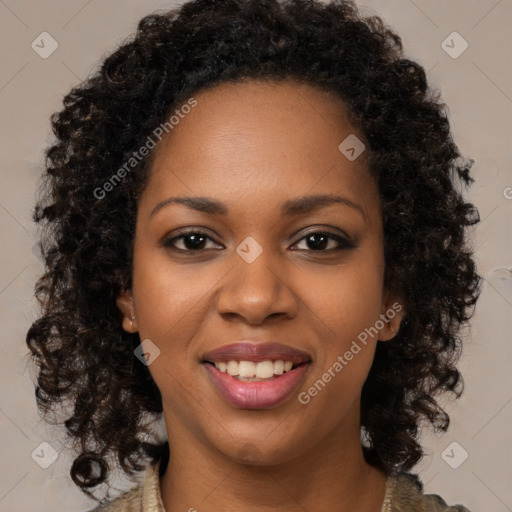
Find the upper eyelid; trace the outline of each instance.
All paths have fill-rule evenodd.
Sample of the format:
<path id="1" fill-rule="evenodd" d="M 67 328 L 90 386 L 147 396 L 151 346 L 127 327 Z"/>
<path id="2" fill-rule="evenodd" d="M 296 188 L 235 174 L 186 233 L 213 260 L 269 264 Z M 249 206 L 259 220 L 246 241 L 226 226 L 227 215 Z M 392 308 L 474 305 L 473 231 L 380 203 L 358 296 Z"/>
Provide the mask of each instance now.
<path id="1" fill-rule="evenodd" d="M 184 231 L 178 233 L 171 236 L 166 235 L 163 239 L 164 243 L 179 239 L 188 236 L 195 234 L 199 234 L 205 236 L 216 243 L 220 244 L 214 236 L 210 234 L 202 228 L 200 229 L 191 229 Z"/>

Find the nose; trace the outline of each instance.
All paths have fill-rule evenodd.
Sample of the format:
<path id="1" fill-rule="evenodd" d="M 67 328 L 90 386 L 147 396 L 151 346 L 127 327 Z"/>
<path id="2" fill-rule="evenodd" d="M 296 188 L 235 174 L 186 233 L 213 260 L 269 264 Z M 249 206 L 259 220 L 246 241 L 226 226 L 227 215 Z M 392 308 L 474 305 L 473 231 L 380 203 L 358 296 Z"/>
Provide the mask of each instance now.
<path id="1" fill-rule="evenodd" d="M 220 315 L 229 320 L 240 319 L 251 325 L 259 325 L 265 322 L 268 317 L 275 317 L 292 318 L 296 316 L 298 309 L 298 301 L 287 279 L 288 274 L 284 271 L 281 264 L 277 264 L 270 256 L 269 251 L 264 250 L 257 259 L 249 263 L 234 253 L 234 266 L 223 281 L 223 285 L 217 294 L 217 309 Z"/>

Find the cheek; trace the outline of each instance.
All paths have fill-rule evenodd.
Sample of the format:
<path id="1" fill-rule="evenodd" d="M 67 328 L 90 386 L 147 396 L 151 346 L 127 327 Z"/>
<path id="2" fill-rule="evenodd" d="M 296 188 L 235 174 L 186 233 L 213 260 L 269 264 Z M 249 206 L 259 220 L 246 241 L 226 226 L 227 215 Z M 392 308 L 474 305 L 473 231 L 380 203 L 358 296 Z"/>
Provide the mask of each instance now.
<path id="1" fill-rule="evenodd" d="M 329 326 L 337 333 L 340 325 L 355 327 L 365 328 L 369 322 L 374 322 L 380 311 L 382 296 L 382 283 L 378 275 L 371 275 L 370 271 L 363 276 L 343 274 L 338 277 L 331 277 L 324 286 L 311 289 L 308 295 L 309 307 L 323 319 L 327 322 Z"/>
<path id="2" fill-rule="evenodd" d="M 323 395 L 316 404 L 328 407 L 329 400 L 333 400 L 338 404 L 348 406 L 359 394 L 372 364 L 378 336 L 376 331 L 382 327 L 380 317 L 382 304 L 383 282 L 383 266 L 376 250 L 367 260 L 361 256 L 357 263 L 340 268 L 338 272 L 332 274 L 327 278 L 315 281 L 315 286 L 311 286 L 307 296 L 309 301 L 308 306 L 314 314 L 317 332 L 321 333 L 322 346 L 317 355 L 317 366 L 313 381 L 307 384 L 314 386 L 305 390 L 310 396 Z M 345 410 L 342 406 L 339 411 Z"/>
<path id="3" fill-rule="evenodd" d="M 198 279 L 198 270 L 193 271 L 192 265 L 181 268 L 171 266 L 165 256 L 165 252 L 143 248 L 135 251 L 134 260 L 133 291 L 139 333 L 141 340 L 148 339 L 154 343 L 160 352 L 148 368 L 157 386 L 161 391 L 164 402 L 172 402 L 172 409 L 181 410 L 183 418 L 189 415 L 191 396 L 196 396 L 199 391 L 195 389 L 196 380 L 193 376 L 197 371 L 198 363 L 197 358 L 190 348 L 190 342 L 197 333 L 207 313 L 208 296 L 216 280 L 202 273 L 203 278 Z"/>
<path id="4" fill-rule="evenodd" d="M 336 271 L 314 279 L 308 279 L 308 286 L 304 292 L 308 302 L 307 305 L 325 324 L 329 328 L 332 335 L 338 334 L 342 340 L 352 339 L 365 329 L 375 324 L 381 312 L 383 293 L 383 266 L 379 258 L 371 258 L 366 264 L 361 256 L 360 261 L 353 261 L 351 265 L 342 266 Z"/>
<path id="5" fill-rule="evenodd" d="M 134 263 L 133 291 L 140 335 L 159 339 L 161 343 L 166 343 L 170 340 L 178 340 L 186 338 L 187 325 L 196 321 L 194 317 L 198 311 L 202 310 L 207 302 L 207 298 L 218 278 L 210 273 L 201 271 L 197 266 L 189 265 L 173 266 L 166 257 L 165 252 L 159 249 L 140 249 L 135 251 Z"/>
<path id="6" fill-rule="evenodd" d="M 321 338 L 322 343 L 321 350 L 317 351 L 316 366 L 299 398 L 301 403 L 312 403 L 319 414 L 326 410 L 331 419 L 326 423 L 339 422 L 348 411 L 353 411 L 357 406 L 362 388 L 370 370 L 374 357 L 377 340 L 376 324 L 379 320 L 381 300 L 381 285 L 377 275 L 371 278 L 367 273 L 365 282 L 358 280 L 346 279 L 331 283 L 330 292 L 323 294 L 323 300 L 315 302 L 314 316 L 320 319 L 317 323 L 316 331 L 324 333 Z"/>

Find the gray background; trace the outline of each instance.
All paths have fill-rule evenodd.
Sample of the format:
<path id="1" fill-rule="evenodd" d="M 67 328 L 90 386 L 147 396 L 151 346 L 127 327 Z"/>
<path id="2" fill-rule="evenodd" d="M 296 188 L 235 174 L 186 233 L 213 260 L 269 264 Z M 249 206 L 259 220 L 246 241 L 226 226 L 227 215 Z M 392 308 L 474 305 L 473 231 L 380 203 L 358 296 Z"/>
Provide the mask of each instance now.
<path id="1" fill-rule="evenodd" d="M 512 392 L 510 375 L 512 299 L 512 188 L 511 149 L 512 106 L 510 22 L 512 18 L 512 0 L 360 0 L 364 11 L 379 13 L 402 36 L 407 54 L 423 64 L 433 85 L 439 88 L 449 108 L 455 139 L 465 156 L 475 158 L 474 174 L 478 182 L 469 195 L 479 208 L 483 222 L 474 230 L 474 244 L 481 274 L 485 277 L 482 296 L 470 330 L 461 364 L 467 387 L 461 400 L 446 404 L 453 420 L 447 435 L 424 434 L 428 454 L 417 467 L 428 491 L 439 493 L 450 503 L 463 503 L 473 511 L 499 512 L 512 510 L 511 455 Z M 41 422 L 35 408 L 34 385 L 35 372 L 28 363 L 25 334 L 37 314 L 32 287 L 43 269 L 33 249 L 35 242 L 31 211 L 41 170 L 43 149 L 51 142 L 49 115 L 60 109 L 63 94 L 94 70 L 98 60 L 134 31 L 141 16 L 157 9 L 169 9 L 177 4 L 168 1 L 74 0 L 0 0 L 0 35 L 1 49 L 0 76 L 0 164 L 2 179 L 0 190 L 0 231 L 2 258 L 0 272 L 1 350 L 0 445 L 0 512 L 86 511 L 95 503 L 81 495 L 68 476 L 71 461 L 62 432 Z M 56 51 L 44 60 L 30 45 L 34 41 L 42 47 L 40 33 L 47 32 L 59 43 Z M 37 464 L 49 460 L 52 450 L 41 442 L 47 442 L 59 456 L 46 470 Z M 465 52 L 454 58 L 463 47 L 463 40 L 449 35 L 456 31 L 469 45 Z M 120 490 L 134 485 L 120 480 Z M 45 52 L 50 48 L 48 39 L 44 39 Z"/>

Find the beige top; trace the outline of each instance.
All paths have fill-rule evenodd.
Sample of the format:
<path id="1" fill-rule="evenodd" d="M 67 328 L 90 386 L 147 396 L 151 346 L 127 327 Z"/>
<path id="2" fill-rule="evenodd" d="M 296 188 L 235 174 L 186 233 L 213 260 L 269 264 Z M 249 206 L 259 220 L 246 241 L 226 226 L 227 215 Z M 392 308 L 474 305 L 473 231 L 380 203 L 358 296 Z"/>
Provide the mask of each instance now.
<path id="1" fill-rule="evenodd" d="M 471 512 L 462 505 L 448 506 L 440 496 L 434 494 L 424 495 L 419 488 L 405 473 L 400 475 L 387 477 L 384 501 L 380 512 Z M 156 465 L 147 467 L 143 483 L 119 496 L 110 503 L 97 507 L 89 512 L 165 512 L 160 493 L 159 468 L 160 461 Z"/>

